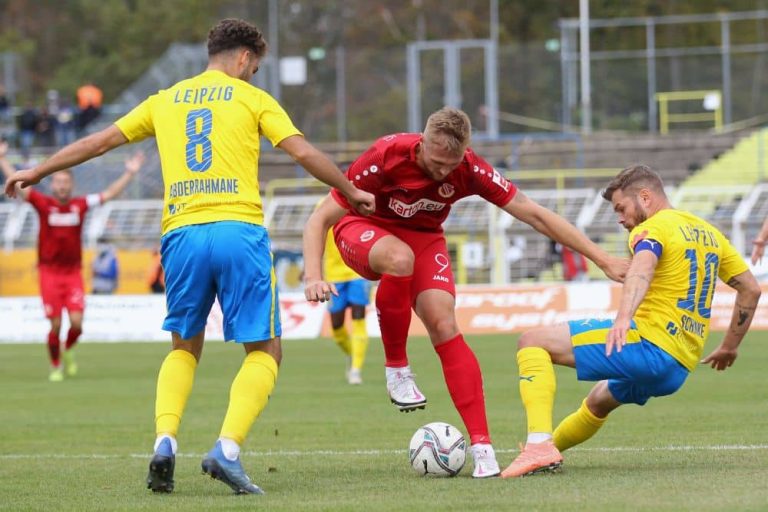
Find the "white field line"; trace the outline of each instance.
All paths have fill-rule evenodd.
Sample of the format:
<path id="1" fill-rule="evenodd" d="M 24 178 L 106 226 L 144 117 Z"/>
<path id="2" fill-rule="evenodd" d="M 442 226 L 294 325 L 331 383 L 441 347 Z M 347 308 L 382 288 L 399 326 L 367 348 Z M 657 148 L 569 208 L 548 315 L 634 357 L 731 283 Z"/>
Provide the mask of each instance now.
<path id="1" fill-rule="evenodd" d="M 753 445 L 677 445 L 654 447 L 614 447 L 574 448 L 568 451 L 579 452 L 684 452 L 768 450 L 768 444 L 757 444 Z M 353 456 L 374 456 L 405 455 L 407 450 L 269 450 L 265 451 L 245 451 L 240 454 L 244 456 L 253 457 L 291 457 L 324 456 L 344 457 Z M 114 459 L 137 458 L 143 459 L 151 457 L 151 453 L 113 454 L 105 454 L 21 453 L 0 454 L 0 459 Z M 185 458 L 200 458 L 206 454 L 200 453 L 178 453 L 176 457 Z M 518 449 L 496 449 L 495 453 L 517 453 Z"/>

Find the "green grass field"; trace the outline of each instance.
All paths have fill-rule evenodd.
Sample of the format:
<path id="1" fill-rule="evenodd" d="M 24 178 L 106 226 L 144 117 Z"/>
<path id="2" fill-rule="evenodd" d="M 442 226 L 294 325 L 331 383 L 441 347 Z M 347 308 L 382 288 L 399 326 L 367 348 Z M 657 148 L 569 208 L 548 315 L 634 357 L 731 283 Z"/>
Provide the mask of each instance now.
<path id="1" fill-rule="evenodd" d="M 373 339 L 362 387 L 349 387 L 343 379 L 344 359 L 329 340 L 284 342 L 284 364 L 270 404 L 254 427 L 242 457 L 250 476 L 268 493 L 264 496 L 233 496 L 227 486 L 200 475 L 200 458 L 215 441 L 226 405 L 229 385 L 240 363 L 242 351 L 236 346 L 213 341 L 206 347 L 179 436 L 175 493 L 155 496 L 143 484 L 153 441 L 153 404 L 156 373 L 168 344 L 83 344 L 79 349 L 80 376 L 58 384 L 48 383 L 45 349 L 42 345 L 0 345 L 0 509 L 5 510 L 340 510 L 589 510 L 593 511 L 768 510 L 768 386 L 764 383 L 768 357 L 767 335 L 749 334 L 735 367 L 721 374 L 702 366 L 675 396 L 653 400 L 644 407 L 628 406 L 617 411 L 599 434 L 584 446 L 567 452 L 562 473 L 511 480 L 472 480 L 471 461 L 455 479 L 424 479 L 411 470 L 407 456 L 408 441 L 417 427 L 431 421 L 444 421 L 463 427 L 447 395 L 437 358 L 425 339 L 410 340 L 410 359 L 421 388 L 429 398 L 427 410 L 402 415 L 390 405 L 385 392 L 380 341 Z M 510 336 L 477 337 L 470 340 L 483 367 L 491 431 L 502 468 L 511 461 L 526 430 L 517 388 L 514 338 Z M 573 411 L 590 386 L 576 381 L 573 370 L 559 368 L 555 420 Z"/>

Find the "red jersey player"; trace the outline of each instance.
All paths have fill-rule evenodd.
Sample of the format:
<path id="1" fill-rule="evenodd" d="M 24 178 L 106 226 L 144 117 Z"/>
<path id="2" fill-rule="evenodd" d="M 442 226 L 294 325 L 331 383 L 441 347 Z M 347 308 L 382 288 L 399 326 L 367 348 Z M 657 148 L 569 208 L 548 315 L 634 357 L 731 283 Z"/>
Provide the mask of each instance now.
<path id="1" fill-rule="evenodd" d="M 72 350 L 81 333 L 84 307 L 84 293 L 81 269 L 82 258 L 81 249 L 81 237 L 84 218 L 88 209 L 107 202 L 120 194 L 140 168 L 144 159 L 143 154 L 137 153 L 126 161 L 124 174 L 99 194 L 90 194 L 86 196 L 72 197 L 73 177 L 70 170 L 60 171 L 52 176 L 51 186 L 52 196 L 45 195 L 32 188 L 18 189 L 20 196 L 31 204 L 39 216 L 38 264 L 40 291 L 46 315 L 51 325 L 47 341 L 52 368 L 48 379 L 52 381 L 63 381 L 65 370 L 68 376 L 75 376 L 77 369 Z M 67 333 L 63 355 L 64 370 L 61 365 L 60 335 L 62 308 L 68 311 L 70 327 Z M 8 179 L 15 171 L 5 158 L 8 143 L 0 143 L 0 167 Z"/>
<path id="2" fill-rule="evenodd" d="M 464 197 L 478 195 L 546 235 L 590 258 L 611 278 L 620 280 L 626 271 L 628 261 L 610 256 L 564 219 L 528 198 L 469 147 L 471 124 L 465 112 L 446 107 L 430 115 L 423 134 L 404 133 L 386 136 L 377 141 L 350 166 L 347 176 L 356 187 L 376 194 L 376 211 L 369 217 L 358 216 L 342 197 L 333 191 L 311 216 L 304 229 L 305 293 L 308 300 L 324 302 L 336 289 L 322 278 L 321 265 L 324 241 L 329 227 L 335 224 L 334 237 L 345 262 L 360 275 L 371 280 L 380 280 L 376 300 L 385 354 L 387 388 L 392 403 L 402 411 L 424 409 L 427 401 L 416 385 L 408 363 L 406 345 L 412 307 L 424 324 L 442 365 L 444 377 L 451 397 L 469 433 L 474 464 L 473 477 L 482 478 L 500 475 L 487 425 L 481 373 L 477 359 L 459 331 L 455 317 L 455 284 L 442 227 L 453 203 Z"/>

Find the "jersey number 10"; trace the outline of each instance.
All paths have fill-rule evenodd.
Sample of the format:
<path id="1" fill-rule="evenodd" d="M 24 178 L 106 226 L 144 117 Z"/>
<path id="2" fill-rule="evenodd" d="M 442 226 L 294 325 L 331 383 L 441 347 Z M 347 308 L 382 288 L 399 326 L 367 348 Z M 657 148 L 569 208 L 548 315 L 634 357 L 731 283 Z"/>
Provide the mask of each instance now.
<path id="1" fill-rule="evenodd" d="M 212 115 L 211 110 L 206 108 L 189 111 L 186 120 L 186 127 L 185 131 L 187 139 L 186 148 L 186 164 L 191 171 L 196 172 L 205 172 L 211 167 L 212 159 L 212 144 L 209 137 L 212 130 Z"/>
<path id="2" fill-rule="evenodd" d="M 717 254 L 713 253 L 706 253 L 704 261 L 705 273 L 700 294 L 697 300 L 695 296 L 695 292 L 697 287 L 698 269 L 697 252 L 693 249 L 687 249 L 684 257 L 690 261 L 689 286 L 686 298 L 677 300 L 677 307 L 689 312 L 693 312 L 697 308 L 699 314 L 702 318 L 707 319 L 711 317 L 711 304 L 714 293 L 714 282 L 717 278 L 719 266 L 719 258 Z"/>

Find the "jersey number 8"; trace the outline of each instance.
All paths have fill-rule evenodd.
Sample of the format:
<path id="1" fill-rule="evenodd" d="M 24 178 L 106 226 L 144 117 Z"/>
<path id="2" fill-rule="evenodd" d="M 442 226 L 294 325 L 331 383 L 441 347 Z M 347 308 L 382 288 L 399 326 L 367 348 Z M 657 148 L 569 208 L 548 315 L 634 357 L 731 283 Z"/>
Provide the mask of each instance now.
<path id="1" fill-rule="evenodd" d="M 201 109 L 191 110 L 188 114 L 186 120 L 186 135 L 187 139 L 186 150 L 186 163 L 189 169 L 194 172 L 205 172 L 210 168 L 212 161 L 212 144 L 209 138 L 212 128 L 212 114 L 210 109 L 205 108 Z"/>

